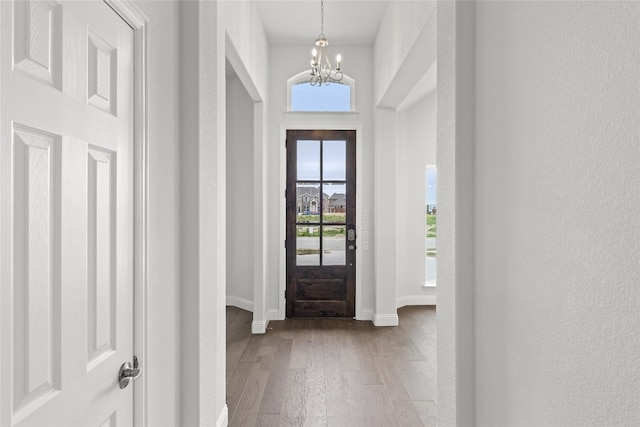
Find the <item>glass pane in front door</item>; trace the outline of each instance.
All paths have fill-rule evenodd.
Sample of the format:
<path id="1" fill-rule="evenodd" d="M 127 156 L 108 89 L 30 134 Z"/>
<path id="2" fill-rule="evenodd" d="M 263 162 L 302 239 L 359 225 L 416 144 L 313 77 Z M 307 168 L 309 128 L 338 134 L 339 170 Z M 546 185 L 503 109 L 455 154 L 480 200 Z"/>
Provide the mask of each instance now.
<path id="1" fill-rule="evenodd" d="M 342 225 L 338 226 L 322 226 L 323 265 L 345 265 L 346 261 L 346 225 Z"/>
<path id="2" fill-rule="evenodd" d="M 320 169 L 321 165 L 320 160 L 320 141 L 314 140 L 300 140 L 297 144 L 297 172 L 298 170 L 297 179 L 300 180 L 320 180 Z"/>

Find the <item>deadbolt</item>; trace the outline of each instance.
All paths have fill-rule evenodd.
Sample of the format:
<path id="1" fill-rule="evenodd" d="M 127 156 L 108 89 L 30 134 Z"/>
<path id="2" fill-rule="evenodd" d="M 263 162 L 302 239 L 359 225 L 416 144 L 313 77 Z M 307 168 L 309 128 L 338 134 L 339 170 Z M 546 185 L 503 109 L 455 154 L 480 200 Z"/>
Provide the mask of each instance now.
<path id="1" fill-rule="evenodd" d="M 355 241 L 356 239 L 355 226 L 351 224 L 348 227 L 347 236 L 347 240 L 351 242 Z"/>

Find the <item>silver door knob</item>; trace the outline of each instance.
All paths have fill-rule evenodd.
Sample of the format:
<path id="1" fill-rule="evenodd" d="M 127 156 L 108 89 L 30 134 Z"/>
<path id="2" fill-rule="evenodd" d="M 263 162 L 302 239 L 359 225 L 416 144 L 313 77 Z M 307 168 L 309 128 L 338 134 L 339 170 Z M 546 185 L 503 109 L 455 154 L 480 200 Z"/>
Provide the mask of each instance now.
<path id="1" fill-rule="evenodd" d="M 119 386 L 121 390 L 127 387 L 131 381 L 137 379 L 141 374 L 141 368 L 139 368 L 138 363 L 137 357 L 134 356 L 134 362 L 132 367 L 131 362 L 125 362 L 121 367 L 118 374 Z"/>

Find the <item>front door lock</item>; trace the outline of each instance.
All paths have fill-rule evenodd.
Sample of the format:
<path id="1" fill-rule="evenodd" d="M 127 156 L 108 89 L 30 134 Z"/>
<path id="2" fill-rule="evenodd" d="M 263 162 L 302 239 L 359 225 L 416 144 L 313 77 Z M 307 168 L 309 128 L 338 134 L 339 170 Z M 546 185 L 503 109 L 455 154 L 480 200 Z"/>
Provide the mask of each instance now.
<path id="1" fill-rule="evenodd" d="M 120 390 L 127 387 L 131 381 L 137 379 L 141 374 L 141 368 L 139 368 L 138 360 L 136 356 L 134 356 L 133 361 L 133 367 L 130 362 L 125 362 L 120 368 L 118 377 Z"/>
<path id="2" fill-rule="evenodd" d="M 351 242 L 355 241 L 356 239 L 355 226 L 352 224 L 351 223 L 348 227 L 347 234 L 347 240 Z"/>

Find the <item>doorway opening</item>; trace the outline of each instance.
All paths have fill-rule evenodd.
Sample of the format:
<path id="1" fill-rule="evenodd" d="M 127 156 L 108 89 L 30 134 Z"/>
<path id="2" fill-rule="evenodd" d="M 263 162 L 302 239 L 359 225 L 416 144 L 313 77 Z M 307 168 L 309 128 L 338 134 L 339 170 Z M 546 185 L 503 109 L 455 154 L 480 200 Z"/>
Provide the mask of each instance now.
<path id="1" fill-rule="evenodd" d="M 260 215 L 260 206 L 254 196 L 254 175 L 260 172 L 251 167 L 254 154 L 254 128 L 245 124 L 254 122 L 254 102 L 232 65 L 226 60 L 226 186 L 226 305 L 232 305 L 250 312 L 254 310 L 254 272 L 253 268 L 255 256 L 253 249 L 256 242 L 256 228 L 254 219 L 256 215 Z"/>

